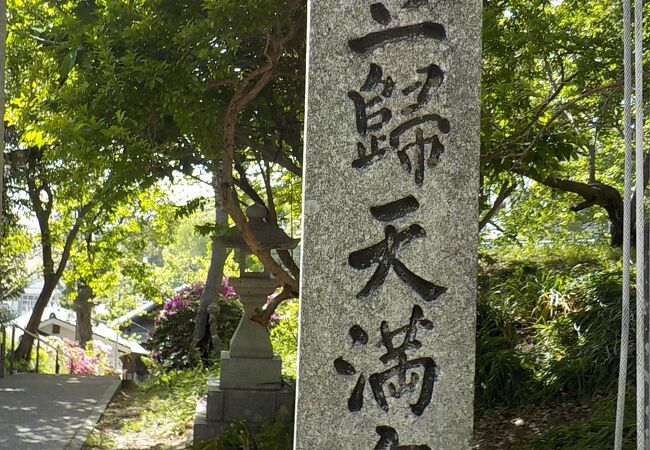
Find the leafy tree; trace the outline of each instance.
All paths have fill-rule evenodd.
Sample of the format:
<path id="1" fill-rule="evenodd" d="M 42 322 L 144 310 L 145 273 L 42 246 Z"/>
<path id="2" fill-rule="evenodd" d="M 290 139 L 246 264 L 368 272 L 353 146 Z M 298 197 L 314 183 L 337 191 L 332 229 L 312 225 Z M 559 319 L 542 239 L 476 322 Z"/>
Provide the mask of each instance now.
<path id="1" fill-rule="evenodd" d="M 156 189 L 152 189 L 129 198 L 123 203 L 116 206 L 108 216 L 99 218 L 93 224 L 86 224 L 80 231 L 71 252 L 69 265 L 63 277 L 66 285 L 75 287 L 73 305 L 77 316 L 76 339 L 82 347 L 92 338 L 92 327 L 91 320 L 93 304 L 98 302 L 106 304 L 121 312 L 137 306 L 138 295 L 147 298 L 162 298 L 162 292 L 155 278 L 155 266 L 146 260 L 147 252 L 153 244 L 161 245 L 169 231 L 168 221 L 171 211 L 171 206 L 165 203 L 163 193 Z M 113 304 L 111 300 L 119 292 L 119 306 Z M 131 302 L 125 301 L 125 296 L 132 298 Z"/>
<path id="2" fill-rule="evenodd" d="M 83 130 L 82 123 L 113 125 L 111 139 L 124 144 L 123 155 L 137 161 L 155 161 L 159 167 L 176 168 L 188 174 L 199 168 L 212 174 L 217 216 L 214 223 L 225 225 L 222 204 L 248 239 L 252 238 L 234 197 L 236 188 L 251 201 L 265 203 L 269 212 L 267 220 L 275 221 L 275 201 L 267 195 L 272 192 L 267 182 L 260 194 L 247 179 L 248 168 L 263 161 L 265 180 L 269 183 L 272 163 L 299 176 L 302 157 L 301 127 L 304 84 L 304 47 L 305 3 L 276 0 L 239 2 L 190 0 L 179 2 L 160 0 L 128 2 L 108 1 L 59 7 L 65 19 L 51 19 L 58 26 L 45 28 L 42 37 L 58 44 L 59 53 L 67 58 L 65 83 L 62 87 L 69 102 L 84 105 L 68 116 Z M 289 297 L 297 294 L 298 266 L 286 252 L 280 255 L 286 270 L 263 248 L 251 241 L 253 249 L 274 274 L 288 286 Z M 225 258 L 223 251 L 215 246 L 205 294 L 207 300 L 213 299 Z M 149 145 L 132 145 L 143 140 Z M 129 169 L 112 165 L 117 171 Z"/>
<path id="3" fill-rule="evenodd" d="M 5 163 L 4 159 L 5 145 L 5 128 L 4 124 L 5 106 L 5 77 L 6 55 L 7 21 L 7 5 L 6 0 L 0 0 L 0 120 L 0 148 L 0 237 L 3 237 L 4 227 L 4 194 L 5 196 L 4 187 Z"/>
<path id="4" fill-rule="evenodd" d="M 561 211 L 566 202 L 572 202 L 571 211 L 582 215 L 584 220 L 600 220 L 604 212 L 609 223 L 611 244 L 617 246 L 622 242 L 623 207 L 621 190 L 622 132 L 622 40 L 620 3 L 616 2 L 566 0 L 557 2 L 542 0 L 485 0 L 484 5 L 484 71 L 482 81 L 482 206 L 484 213 L 480 226 L 500 224 L 496 214 L 513 194 L 527 191 L 536 183 L 549 187 L 545 209 L 561 198 L 562 203 L 552 211 Z M 570 221 L 569 213 L 563 216 Z"/>
<path id="5" fill-rule="evenodd" d="M 83 17 L 86 13 L 84 1 L 72 8 L 75 14 L 62 14 L 71 4 L 31 2 L 15 2 L 10 5 L 12 20 L 10 24 L 8 66 L 8 83 L 11 100 L 7 115 L 10 126 L 16 130 L 16 144 L 9 149 L 10 177 L 15 183 L 14 190 L 22 189 L 28 200 L 21 202 L 33 212 L 38 222 L 41 239 L 44 286 L 27 326 L 28 330 L 35 332 L 54 289 L 64 272 L 79 231 L 93 224 L 131 194 L 148 187 L 161 175 L 157 160 L 146 160 L 147 151 L 137 152 L 148 147 L 151 139 L 141 134 L 133 136 L 121 125 L 121 117 L 109 123 L 91 115 L 82 115 L 87 105 L 82 98 L 72 98 L 66 86 L 72 83 L 71 62 L 76 60 L 80 47 L 75 47 L 77 53 L 61 52 L 70 42 L 70 35 L 56 33 L 60 25 L 72 26 L 71 18 Z M 22 339 L 16 354 L 18 358 L 26 358 L 32 347 L 32 338 L 27 335 Z M 125 155 L 126 145 L 135 152 Z"/>
<path id="6" fill-rule="evenodd" d="M 164 291 L 170 293 L 173 289 L 186 284 L 192 284 L 198 280 L 205 280 L 208 272 L 210 253 L 210 236 L 201 234 L 197 228 L 201 229 L 207 223 L 213 226 L 214 220 L 214 211 L 206 211 L 192 214 L 186 217 L 175 216 L 170 222 L 172 229 L 168 241 L 160 251 L 160 266 L 157 270 L 157 278 L 165 282 Z"/>
<path id="7" fill-rule="evenodd" d="M 6 221 L 5 226 L 4 235 L 2 236 L 0 256 L 0 302 L 12 301 L 17 298 L 22 292 L 29 282 L 32 274 L 27 270 L 27 256 L 32 252 L 33 244 L 32 239 L 24 228 L 17 226 L 13 226 L 9 228 L 10 224 Z"/>
<path id="8" fill-rule="evenodd" d="M 11 309 L 7 308 L 4 306 L 0 306 L 0 325 L 2 325 L 6 324 L 10 322 L 15 318 L 15 314 L 14 313 Z"/>

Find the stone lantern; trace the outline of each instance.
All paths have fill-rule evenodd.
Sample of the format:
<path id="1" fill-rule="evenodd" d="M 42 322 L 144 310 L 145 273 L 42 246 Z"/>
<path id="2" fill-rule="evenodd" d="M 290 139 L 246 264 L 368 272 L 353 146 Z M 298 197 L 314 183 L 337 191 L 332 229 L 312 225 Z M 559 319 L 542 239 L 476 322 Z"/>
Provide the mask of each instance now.
<path id="1" fill-rule="evenodd" d="M 226 248 L 234 249 L 239 260 L 240 277 L 230 279 L 230 284 L 239 295 L 244 308 L 243 316 L 231 340 L 229 351 L 221 351 L 221 366 L 220 377 L 208 381 L 208 400 L 198 403 L 194 429 L 194 443 L 216 437 L 227 423 L 243 420 L 253 429 L 257 428 L 263 423 L 292 417 L 294 407 L 294 392 L 283 385 L 281 375 L 282 361 L 273 351 L 267 326 L 250 320 L 257 309 L 261 309 L 279 284 L 265 269 L 261 272 L 247 271 L 246 258 L 252 253 L 236 227 L 232 227 L 215 241 Z M 299 241 L 291 238 L 278 227 L 265 221 L 266 207 L 256 204 L 246 209 L 251 230 L 261 244 L 273 250 L 288 250 L 296 248 Z"/>

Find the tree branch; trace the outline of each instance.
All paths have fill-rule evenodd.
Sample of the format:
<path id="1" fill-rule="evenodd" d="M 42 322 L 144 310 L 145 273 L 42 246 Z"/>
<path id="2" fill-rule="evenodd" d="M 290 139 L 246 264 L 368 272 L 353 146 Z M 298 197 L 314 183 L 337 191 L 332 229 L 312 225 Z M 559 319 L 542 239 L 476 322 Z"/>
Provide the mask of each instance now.
<path id="1" fill-rule="evenodd" d="M 488 154 L 493 153 L 502 148 L 524 137 L 532 127 L 536 124 L 540 117 L 546 109 L 561 93 L 567 85 L 577 74 L 577 73 L 558 84 L 551 93 L 541 104 L 536 107 L 532 119 L 518 132 L 513 136 L 488 151 Z"/>
<path id="2" fill-rule="evenodd" d="M 265 202 L 257 192 L 252 186 L 248 180 L 246 176 L 245 169 L 240 164 L 236 164 L 235 169 L 239 175 L 239 179 L 233 179 L 233 183 L 238 187 L 256 203 L 264 206 L 268 210 Z"/>
<path id="3" fill-rule="evenodd" d="M 285 46 L 293 37 L 295 33 L 295 27 L 289 22 L 289 31 L 284 34 L 278 34 L 273 31 L 269 32 L 266 47 L 264 52 L 267 58 L 267 63 L 246 75 L 236 88 L 226 110 L 223 122 L 223 181 L 220 188 L 223 204 L 241 233 L 246 243 L 253 252 L 282 285 L 286 286 L 287 291 L 297 295 L 299 285 L 299 281 L 286 272 L 280 264 L 274 260 L 269 249 L 264 247 L 252 232 L 238 201 L 237 194 L 233 185 L 233 169 L 236 140 L 237 121 L 240 114 L 272 80 L 274 76 L 273 71 L 282 55 Z"/>
<path id="4" fill-rule="evenodd" d="M 613 187 L 599 182 L 593 183 L 584 183 L 552 176 L 544 177 L 515 168 L 514 171 L 536 181 L 541 184 L 556 189 L 567 192 L 575 193 L 583 198 L 585 202 L 573 208 L 582 209 L 587 204 L 600 206 L 606 210 L 610 221 L 611 243 L 612 246 L 619 246 L 622 244 L 623 230 L 623 200 L 621 195 L 617 189 Z"/>
<path id="5" fill-rule="evenodd" d="M 262 324 L 267 324 L 270 320 L 275 311 L 280 304 L 284 301 L 289 299 L 296 298 L 296 296 L 291 287 L 284 286 L 282 291 L 275 297 L 271 301 L 267 303 L 264 309 L 260 310 L 258 309 L 255 313 L 250 319 L 255 322 Z"/>
<path id="6" fill-rule="evenodd" d="M 62 275 L 68 260 L 74 241 L 86 215 L 90 212 L 95 205 L 95 202 L 90 202 L 81 208 L 73 225 L 66 238 L 63 250 L 55 276 L 59 279 Z"/>
<path id="7" fill-rule="evenodd" d="M 500 190 L 491 208 L 486 213 L 479 223 L 479 232 L 489 223 L 490 223 L 495 214 L 500 210 L 503 205 L 505 201 L 512 193 L 517 187 L 517 183 L 509 181 L 505 181 L 502 185 Z"/>
<path id="8" fill-rule="evenodd" d="M 524 151 L 517 155 L 519 157 L 519 161 L 515 165 L 519 164 L 528 154 L 533 149 L 536 144 L 544 135 L 549 128 L 557 119 L 561 115 L 566 111 L 577 104 L 578 102 L 595 94 L 609 90 L 623 87 L 624 82 L 622 79 L 610 84 L 585 90 L 579 95 L 572 100 L 565 103 L 560 106 L 544 125 L 538 133 L 534 137 L 532 141 L 528 145 Z M 650 76 L 650 72 L 645 72 L 643 77 Z"/>
<path id="9" fill-rule="evenodd" d="M 526 156 L 554 122 L 569 109 L 582 100 L 596 94 L 615 89 L 621 89 L 624 84 L 623 78 L 611 83 L 604 85 L 585 89 L 579 94 L 572 99 L 558 106 L 553 114 L 522 152 L 503 156 L 502 159 L 513 157 L 519 157 L 518 165 L 525 156 Z M 484 159 L 496 156 L 498 150 L 509 145 L 526 136 L 527 133 L 538 120 L 543 111 L 558 97 L 552 95 L 536 109 L 533 120 L 526 125 L 523 130 L 513 133 L 513 137 L 508 138 L 503 142 L 485 152 Z M 644 72 L 644 78 L 650 77 L 650 72 Z M 560 85 L 556 91 L 559 94 L 563 85 Z"/>
<path id="10" fill-rule="evenodd" d="M 302 169 L 291 160 L 286 153 L 259 143 L 251 139 L 242 132 L 237 132 L 237 144 L 247 146 L 259 152 L 266 161 L 276 163 L 295 175 L 302 176 Z"/>

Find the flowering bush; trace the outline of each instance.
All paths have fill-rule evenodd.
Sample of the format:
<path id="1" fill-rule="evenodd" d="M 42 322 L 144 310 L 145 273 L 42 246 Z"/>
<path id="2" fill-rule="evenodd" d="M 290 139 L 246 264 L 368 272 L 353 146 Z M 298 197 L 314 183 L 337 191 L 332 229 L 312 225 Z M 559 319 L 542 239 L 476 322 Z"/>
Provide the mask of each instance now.
<path id="1" fill-rule="evenodd" d="M 65 338 L 61 339 L 52 335 L 47 340 L 48 343 L 58 349 L 62 363 L 70 374 L 85 375 L 96 375 L 98 376 L 111 374 L 114 370 L 109 362 L 112 349 L 109 345 L 97 340 L 93 340 L 88 342 L 85 349 L 80 347 L 78 342 Z"/>
<path id="2" fill-rule="evenodd" d="M 160 365 L 162 369 L 174 369 L 189 368 L 197 366 L 201 358 L 197 350 L 192 347 L 195 319 L 204 287 L 204 283 L 196 283 L 178 291 L 174 296 L 165 301 L 161 312 L 154 320 L 154 329 L 150 333 L 147 344 L 152 351 L 152 359 Z M 226 347 L 241 317 L 243 309 L 234 290 L 229 284 L 228 278 L 224 278 L 218 299 L 220 319 L 217 324 L 217 331 L 223 343 Z"/>

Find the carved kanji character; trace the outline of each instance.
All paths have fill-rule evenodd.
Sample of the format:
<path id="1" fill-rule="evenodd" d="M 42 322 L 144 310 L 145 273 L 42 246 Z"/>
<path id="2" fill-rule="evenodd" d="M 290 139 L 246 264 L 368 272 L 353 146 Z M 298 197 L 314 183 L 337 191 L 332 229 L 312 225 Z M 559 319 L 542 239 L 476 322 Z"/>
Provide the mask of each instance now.
<path id="1" fill-rule="evenodd" d="M 419 327 L 430 332 L 433 326 L 432 322 L 425 319 L 421 306 L 415 305 L 412 310 L 409 323 L 393 331 L 390 330 L 387 322 L 383 321 L 380 326 L 381 337 L 386 353 L 379 358 L 384 365 L 395 363 L 395 365 L 383 371 L 373 373 L 369 376 L 368 381 L 374 398 L 380 408 L 388 412 L 387 394 L 391 397 L 399 399 L 405 394 L 418 392 L 417 401 L 410 405 L 411 410 L 416 416 L 421 416 L 431 402 L 434 385 L 437 378 L 436 372 L 437 366 L 432 357 L 421 357 L 409 359 L 408 352 L 422 348 L 422 343 L 416 339 Z M 366 376 L 361 372 L 358 376 L 347 403 L 349 411 L 356 412 L 362 410 L 366 383 Z M 334 367 L 339 375 L 348 376 L 357 375 L 358 371 L 353 364 L 339 356 L 334 362 Z M 358 325 L 354 325 L 349 331 L 355 345 L 368 345 L 368 334 Z M 401 337 L 402 341 L 397 346 L 395 340 Z"/>
<path id="2" fill-rule="evenodd" d="M 373 63 L 370 67 L 369 73 L 360 91 L 349 91 L 348 96 L 353 102 L 355 109 L 356 127 L 359 134 L 364 137 L 370 134 L 369 148 L 365 142 L 357 142 L 357 158 L 351 163 L 355 169 L 363 169 L 386 156 L 388 148 L 381 143 L 388 140 L 384 129 L 393 120 L 393 112 L 387 106 L 377 107 L 384 104 L 385 99 L 392 97 L 396 85 L 391 77 L 384 78 L 383 69 L 378 65 Z M 408 173 L 412 173 L 415 165 L 415 180 L 418 187 L 423 184 L 425 167 L 436 167 L 445 149 L 437 133 L 447 134 L 450 130 L 449 120 L 436 114 L 424 114 L 407 120 L 390 130 L 389 139 L 390 148 L 396 152 L 402 167 Z M 417 71 L 426 74 L 426 79 L 412 84 L 401 91 L 404 96 L 418 91 L 414 102 L 402 109 L 401 114 L 405 116 L 411 115 L 426 105 L 432 94 L 432 90 L 443 82 L 444 74 L 435 63 Z M 404 135 L 411 130 L 415 130 L 415 140 L 404 143 Z M 375 91 L 378 87 L 383 89 L 368 99 L 361 94 Z M 415 148 L 415 164 L 411 160 L 408 152 Z M 437 132 L 424 132 L 433 126 L 437 126 Z"/>
<path id="3" fill-rule="evenodd" d="M 383 285 L 392 267 L 397 276 L 427 302 L 434 301 L 448 289 L 430 282 L 420 277 L 407 268 L 397 257 L 399 250 L 407 246 L 411 241 L 425 237 L 426 233 L 423 227 L 417 224 L 412 224 L 407 228 L 398 232 L 394 226 L 389 225 L 384 228 L 385 239 L 378 243 L 364 249 L 353 252 L 349 255 L 348 262 L 355 269 L 364 270 L 376 264 L 378 267 L 363 289 L 357 294 L 357 298 L 365 298 L 369 296 Z M 374 207 L 370 209 L 371 213 L 376 219 L 387 222 L 396 220 L 419 208 L 419 204 L 414 197 L 410 196 L 387 204 Z"/>
<path id="4" fill-rule="evenodd" d="M 422 185 L 424 177 L 425 162 L 427 167 L 434 168 L 439 162 L 441 157 L 445 150 L 444 146 L 436 133 L 429 134 L 425 138 L 423 128 L 419 125 L 436 123 L 440 132 L 444 134 L 449 133 L 450 127 L 449 121 L 436 114 L 428 114 L 423 116 L 412 119 L 403 123 L 391 131 L 389 141 L 392 148 L 396 151 L 402 167 L 407 173 L 411 173 L 413 164 L 408 153 L 410 149 L 415 149 L 416 163 L 415 176 L 415 181 L 418 186 Z M 407 143 L 401 146 L 402 136 L 411 129 L 415 129 L 415 140 Z M 427 156 L 427 146 L 430 146 Z"/>
<path id="5" fill-rule="evenodd" d="M 355 109 L 357 131 L 364 136 L 369 132 L 378 131 L 392 119 L 392 111 L 385 107 L 372 111 L 373 108 L 383 103 L 384 99 L 392 96 L 395 84 L 393 80 L 389 77 L 382 79 L 383 75 L 383 71 L 381 67 L 373 63 L 370 67 L 369 74 L 364 84 L 361 88 L 359 92 L 350 90 L 347 96 L 353 101 Z M 378 86 L 383 86 L 382 92 L 367 100 L 364 97 L 360 92 L 371 92 Z M 378 121 L 373 120 L 378 119 Z"/>
<path id="6" fill-rule="evenodd" d="M 399 436 L 397 432 L 394 428 L 387 426 L 378 426 L 375 433 L 379 434 L 380 438 L 374 450 L 432 450 L 428 445 L 399 445 Z"/>
<path id="7" fill-rule="evenodd" d="M 362 37 L 349 40 L 347 45 L 356 53 L 364 53 L 386 43 L 409 38 L 420 38 L 438 40 L 442 40 L 446 38 L 446 31 L 444 25 L 430 21 L 402 26 L 394 27 L 370 33 Z M 370 5 L 370 14 L 374 21 L 382 25 L 387 26 L 391 23 L 392 17 L 389 11 L 382 2 L 377 2 Z M 428 0 L 407 0 L 401 8 L 407 9 L 418 8 L 428 3 Z"/>
<path id="8" fill-rule="evenodd" d="M 417 339 L 418 326 L 430 331 L 433 327 L 432 322 L 426 319 L 420 306 L 415 305 L 408 325 L 401 327 L 391 332 L 386 321 L 382 322 L 380 328 L 383 344 L 387 351 L 380 359 L 385 364 L 396 361 L 396 365 L 382 372 L 373 374 L 368 378 L 375 400 L 384 411 L 388 411 L 385 386 L 387 387 L 388 393 L 392 398 L 399 398 L 406 393 L 414 392 L 419 386 L 419 394 L 417 402 L 411 405 L 412 412 L 418 416 L 422 414 L 431 401 L 436 375 L 436 362 L 431 358 L 425 357 L 408 360 L 407 351 L 421 348 L 422 344 Z M 393 341 L 403 334 L 402 344 L 396 346 Z M 423 371 L 421 378 L 414 370 L 422 367 Z"/>
<path id="9" fill-rule="evenodd" d="M 354 388 L 348 400 L 348 407 L 349 411 L 354 412 L 359 411 L 363 405 L 363 391 L 364 393 L 366 379 L 363 373 L 361 373 L 358 378 Z M 357 372 L 353 365 L 339 356 L 334 362 L 334 367 L 339 375 L 355 375 Z M 354 344 L 366 345 L 368 342 L 368 335 L 359 325 L 355 325 L 350 328 L 349 332 Z"/>
<path id="10" fill-rule="evenodd" d="M 419 89 L 419 91 L 416 97 L 416 102 L 408 106 L 402 110 L 402 114 L 407 115 L 412 113 L 420 109 L 430 100 L 433 89 L 440 86 L 444 79 L 444 73 L 438 65 L 434 64 L 430 64 L 429 66 L 417 70 L 417 73 L 422 73 L 426 74 L 425 82 L 419 81 L 401 90 L 403 95 L 408 95 Z"/>

